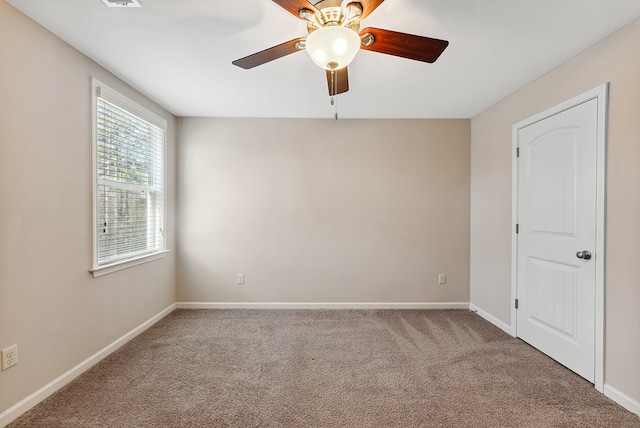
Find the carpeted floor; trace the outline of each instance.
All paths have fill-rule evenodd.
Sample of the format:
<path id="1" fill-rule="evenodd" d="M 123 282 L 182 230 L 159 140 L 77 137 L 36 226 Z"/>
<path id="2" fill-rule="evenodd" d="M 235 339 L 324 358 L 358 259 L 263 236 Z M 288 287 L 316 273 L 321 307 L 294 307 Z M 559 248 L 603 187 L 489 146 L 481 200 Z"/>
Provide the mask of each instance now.
<path id="1" fill-rule="evenodd" d="M 13 427 L 404 427 L 640 427 L 640 419 L 597 392 L 589 383 L 521 341 L 511 337 L 470 311 L 368 310 L 364 311 L 280 310 L 177 310 L 57 393 L 8 426 Z"/>

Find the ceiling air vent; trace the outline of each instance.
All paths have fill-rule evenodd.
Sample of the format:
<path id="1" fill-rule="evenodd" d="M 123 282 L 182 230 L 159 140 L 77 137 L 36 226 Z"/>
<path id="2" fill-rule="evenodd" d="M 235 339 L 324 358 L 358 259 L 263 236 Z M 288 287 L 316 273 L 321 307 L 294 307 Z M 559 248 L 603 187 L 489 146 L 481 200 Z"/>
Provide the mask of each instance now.
<path id="1" fill-rule="evenodd" d="M 139 1 L 140 0 L 101 0 L 109 7 L 140 7 L 142 6 Z"/>

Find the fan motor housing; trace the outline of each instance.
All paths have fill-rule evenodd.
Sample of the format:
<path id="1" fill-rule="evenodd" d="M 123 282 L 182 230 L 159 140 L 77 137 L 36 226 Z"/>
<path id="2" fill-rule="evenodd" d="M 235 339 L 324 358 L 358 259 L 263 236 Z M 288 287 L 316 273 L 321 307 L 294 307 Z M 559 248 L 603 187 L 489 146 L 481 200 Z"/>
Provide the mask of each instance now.
<path id="1" fill-rule="evenodd" d="M 361 4 L 356 2 L 348 3 L 343 9 L 341 0 L 323 0 L 314 5 L 321 12 L 318 14 L 306 9 L 300 10 L 300 17 L 308 22 L 307 28 L 310 33 L 321 27 L 342 25 L 353 30 L 353 31 L 358 32 L 360 28 L 360 16 L 362 16 L 362 8 Z"/>

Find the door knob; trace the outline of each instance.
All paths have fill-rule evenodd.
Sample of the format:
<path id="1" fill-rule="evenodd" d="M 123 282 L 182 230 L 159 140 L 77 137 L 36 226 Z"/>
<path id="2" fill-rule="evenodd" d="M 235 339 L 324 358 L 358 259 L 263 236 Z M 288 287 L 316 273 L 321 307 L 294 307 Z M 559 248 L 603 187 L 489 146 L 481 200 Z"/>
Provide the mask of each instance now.
<path id="1" fill-rule="evenodd" d="M 576 257 L 580 259 L 589 260 L 590 260 L 592 256 L 590 252 L 586 250 L 582 251 L 580 251 L 576 253 Z"/>

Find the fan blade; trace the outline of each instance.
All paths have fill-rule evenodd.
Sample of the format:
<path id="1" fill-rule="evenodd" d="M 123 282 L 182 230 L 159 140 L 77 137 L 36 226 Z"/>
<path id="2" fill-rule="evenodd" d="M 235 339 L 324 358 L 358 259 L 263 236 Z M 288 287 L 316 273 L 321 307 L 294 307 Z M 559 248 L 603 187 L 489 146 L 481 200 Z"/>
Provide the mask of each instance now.
<path id="1" fill-rule="evenodd" d="M 306 9 L 310 10 L 315 13 L 319 11 L 313 4 L 306 0 L 272 0 L 277 4 L 298 18 L 301 18 L 300 13 L 300 9 Z"/>
<path id="2" fill-rule="evenodd" d="M 299 48 L 297 43 L 304 41 L 304 38 L 297 38 L 261 51 L 240 59 L 233 61 L 232 64 L 245 69 L 249 69 L 269 62 L 304 49 Z"/>
<path id="3" fill-rule="evenodd" d="M 365 18 L 373 12 L 384 0 L 356 0 L 362 5 L 363 9 L 363 13 L 360 19 L 364 19 Z"/>
<path id="4" fill-rule="evenodd" d="M 328 83 L 329 95 L 331 96 L 346 92 L 349 90 L 348 77 L 348 73 L 347 66 L 343 68 L 335 71 L 335 82 L 333 81 L 330 70 L 326 70 L 327 82 Z"/>
<path id="5" fill-rule="evenodd" d="M 363 42 L 361 49 L 368 50 L 414 60 L 431 63 L 435 62 L 448 45 L 448 41 L 375 28 L 366 28 L 360 31 L 360 35 L 366 39 L 367 32 L 373 36 L 373 42 L 367 47 Z"/>

